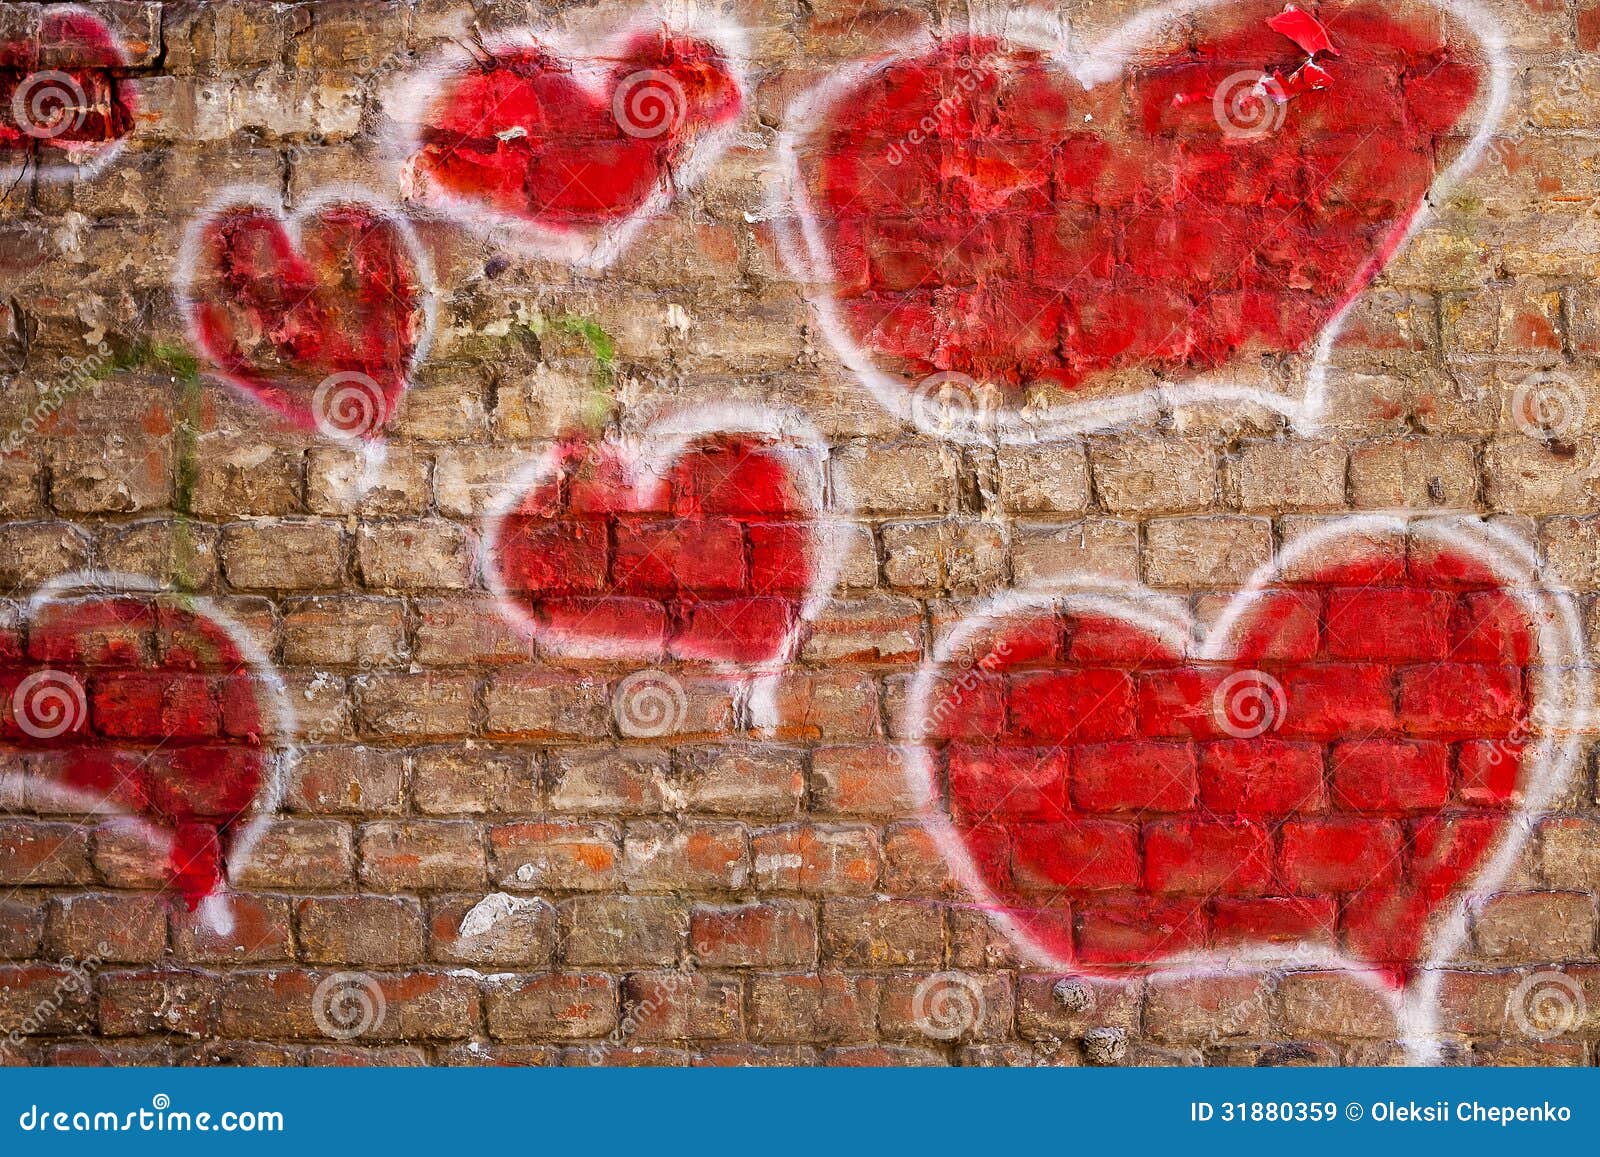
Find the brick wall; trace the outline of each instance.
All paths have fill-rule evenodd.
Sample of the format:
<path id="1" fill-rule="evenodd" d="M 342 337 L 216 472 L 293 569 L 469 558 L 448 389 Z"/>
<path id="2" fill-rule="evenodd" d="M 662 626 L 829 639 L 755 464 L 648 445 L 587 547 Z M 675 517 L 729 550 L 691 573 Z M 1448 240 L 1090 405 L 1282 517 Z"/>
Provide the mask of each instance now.
<path id="1" fill-rule="evenodd" d="M 1422 122 L 1392 187 L 1372 175 L 1342 203 L 1304 201 L 1306 247 L 1369 258 L 1471 139 L 1489 75 L 1436 125 L 1416 106 L 1421 58 L 1483 64 L 1463 27 L 1405 8 L 1428 33 L 1387 65 L 1331 9 L 1333 87 L 1288 100 L 1289 133 L 1222 156 L 1244 187 L 1167 206 L 1148 158 L 1137 163 L 1169 231 L 1087 287 L 1059 274 L 1083 243 L 1004 240 L 1007 216 L 947 206 L 905 215 L 913 237 L 941 219 L 994 232 L 928 252 L 890 227 L 852 243 L 849 214 L 828 201 L 819 223 L 858 305 L 890 291 L 894 261 L 963 287 L 1020 271 L 1079 312 L 1043 339 L 1021 324 L 972 338 L 951 328 L 995 303 L 981 296 L 879 329 L 843 323 L 892 383 L 873 392 L 822 321 L 817 286 L 780 242 L 795 222 L 777 192 L 832 179 L 787 169 L 804 93 L 905 38 L 995 25 L 960 2 L 750 1 L 668 20 L 745 32 L 742 97 L 730 62 L 675 48 L 653 64 L 685 77 L 691 127 L 652 138 L 516 124 L 481 136 L 600 155 L 575 209 L 536 171 L 476 169 L 422 107 L 460 81 L 459 57 L 508 30 L 609 34 L 641 11 L 583 4 L 117 2 L 65 19 L 55 5 L 0 4 L 6 94 L 49 68 L 76 80 L 96 114 L 62 136 L 0 123 L 12 168 L 0 210 L 0 436 L 0 661 L 14 716 L 0 732 L 0 1010 L 7 1061 L 26 1064 L 1179 1064 L 1388 1063 L 1406 1056 L 1395 993 L 1432 1012 L 1432 1041 L 1450 1063 L 1594 1063 L 1600 1013 L 1600 807 L 1588 748 L 1584 642 L 1596 624 L 1597 149 L 1600 13 L 1563 0 L 1495 0 L 1507 56 L 1507 106 L 1461 183 L 1437 201 L 1368 287 L 1350 262 L 1259 264 L 1251 323 L 1189 320 L 1183 351 L 1133 324 L 1122 353 L 1091 345 L 1169 291 L 1215 301 L 1186 229 L 1227 205 L 1227 247 L 1271 231 L 1269 165 L 1302 161 L 1365 115 L 1385 142 Z M 1035 747 L 1130 740 L 1130 748 L 1028 783 L 1061 826 L 1124 822 L 1130 902 L 1184 896 L 1207 966 L 1175 966 L 1168 940 L 1082 960 L 1084 900 L 1048 866 L 1070 837 L 1050 832 L 1044 886 L 986 875 L 942 753 L 952 741 L 1016 739 L 1017 702 L 969 735 L 919 724 L 917 674 L 960 678 L 950 641 L 992 595 L 1097 579 L 1158 593 L 1209 625 L 1254 573 L 1325 608 L 1357 586 L 1380 590 L 1351 646 L 1374 664 L 1434 662 L 1413 596 L 1446 598 L 1439 639 L 1474 647 L 1473 603 L 1516 586 L 1500 578 L 1343 576 L 1294 545 L 1356 512 L 1479 516 L 1530 552 L 1529 579 L 1553 621 L 1572 611 L 1577 651 L 1474 658 L 1456 692 L 1432 666 L 1357 789 L 1337 763 L 1286 808 L 1223 807 L 1266 842 L 1258 898 L 1309 903 L 1320 919 L 1227 941 L 1216 906 L 1238 893 L 1225 852 L 1151 843 L 1188 819 L 1220 748 L 1207 746 L 1176 803 L 1145 798 L 1133 737 L 1181 754 L 1225 736 L 1171 733 L 1142 715 L 1091 737 L 1085 693 L 1059 684 L 1036 705 Z M 1428 820 L 1476 809 L 1505 844 L 1499 871 L 1478 846 L 1436 891 L 1364 892 L 1369 842 L 1339 843 L 1340 824 L 1377 824 L 1411 865 Z M 1141 57 L 1162 85 L 1228 36 L 1227 70 L 1299 57 L 1257 7 L 1152 25 Z M 656 437 L 673 420 L 691 427 L 689 458 L 661 459 L 671 499 L 571 497 L 609 469 L 599 430 Z M 1249 400 L 1074 423 L 1080 399 L 1113 400 L 1221 367 L 1264 393 Z M 941 389 L 997 391 L 1005 427 L 1030 404 L 1068 420 L 1037 440 L 951 434 L 922 381 L 942 371 Z M 1118 232 L 1151 215 L 1060 169 L 1056 153 L 1028 221 Z M 745 545 L 691 537 L 639 549 L 670 574 L 565 551 L 584 525 L 614 544 L 689 511 Z M 1069 115 L 1111 160 L 1139 158 L 1138 85 L 1116 82 Z M 941 150 L 982 141 L 1026 152 L 1055 129 L 965 125 L 977 97 L 941 77 L 959 109 L 930 131 Z M 1080 658 L 1087 617 L 1063 610 L 1029 667 L 1147 671 L 1149 656 Z M 382 418 L 348 436 L 317 411 L 312 389 L 338 371 L 363 373 Z M 731 448 L 793 489 L 742 511 L 696 464 Z M 15 719 L 23 679 L 64 676 L 65 732 Z M 1141 7 L 1093 0 L 1058 11 L 1081 49 Z M 589 603 L 575 634 L 622 645 L 600 656 L 544 630 L 576 594 L 611 600 L 602 630 Z M 1318 336 L 1348 290 L 1358 295 L 1326 357 L 1319 412 L 1298 411 Z M 781 619 L 684 626 L 695 611 L 749 596 Z M 542 492 L 529 471 L 577 431 L 565 489 Z M 1524 751 L 1545 741 L 1574 748 L 1541 794 Z M 1236 769 L 1245 780 L 1286 775 L 1252 735 Z M 506 524 L 546 531 L 508 579 Z M 671 725 L 629 724 L 641 673 Z M 1491 668 L 1509 680 L 1503 717 L 1474 715 Z M 1207 86 L 1196 127 L 1155 126 L 1192 144 L 1215 128 Z M 1030 929 L 1035 904 L 1068 922 L 1059 942 Z M 1508 744 L 1501 788 L 1472 746 Z M 820 115 L 835 162 L 858 130 Z M 1240 946 L 1264 937 L 1289 958 L 1254 964 Z M 1335 720 L 1354 692 L 1324 688 L 1313 702 Z M 653 208 L 644 193 L 677 177 L 685 188 Z M 991 802 L 981 822 L 1036 822 Z M 301 209 L 298 239 L 269 222 Z M 312 257 L 260 256 L 297 240 Z"/>

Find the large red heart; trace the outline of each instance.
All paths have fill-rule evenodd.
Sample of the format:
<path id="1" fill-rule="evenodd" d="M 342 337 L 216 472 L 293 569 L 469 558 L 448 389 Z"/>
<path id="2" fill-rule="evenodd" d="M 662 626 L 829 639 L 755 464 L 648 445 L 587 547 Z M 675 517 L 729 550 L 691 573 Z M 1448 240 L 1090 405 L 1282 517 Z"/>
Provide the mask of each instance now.
<path id="1" fill-rule="evenodd" d="M 744 98 L 736 54 L 720 34 L 693 35 L 657 25 L 631 31 L 597 52 L 565 48 L 555 36 L 502 38 L 481 45 L 471 54 L 456 54 L 412 83 L 396 104 L 408 154 L 401 180 L 410 195 L 472 223 L 507 232 L 539 253 L 598 267 L 615 260 L 641 222 L 665 209 L 675 192 L 689 186 L 725 146 L 728 129 L 744 109 Z"/>
<path id="2" fill-rule="evenodd" d="M 143 593 L 83 594 L 68 581 L 36 597 L 22 626 L 0 638 L 0 744 L 28 757 L 39 810 L 126 814 L 142 818 L 149 844 L 166 848 L 165 878 L 191 907 L 224 890 L 229 859 L 247 853 L 259 821 L 275 806 L 279 765 L 272 744 L 288 741 L 280 688 L 262 656 L 239 627 L 200 599 Z M 126 592 L 142 583 L 96 574 L 90 581 Z"/>
<path id="3" fill-rule="evenodd" d="M 658 426 L 641 439 L 571 435 L 519 474 L 490 518 L 485 537 L 484 570 L 508 617 L 557 653 L 570 656 L 690 661 L 766 670 L 789 657 L 804 623 L 831 586 L 836 561 L 824 518 L 819 450 L 737 422 L 720 430 L 712 420 L 688 426 Z"/>
<path id="4" fill-rule="evenodd" d="M 9 180 L 30 164 L 47 180 L 90 176 L 114 156 L 132 129 L 136 100 L 125 79 L 128 60 L 124 47 L 99 16 L 74 4 L 44 9 L 34 36 L 0 44 L 0 150 L 5 154 Z"/>
<path id="5" fill-rule="evenodd" d="M 1402 980 L 1421 959 L 1430 928 L 1505 840 L 1512 814 L 1548 798 L 1571 750 L 1554 751 L 1543 731 L 1553 677 L 1580 649 L 1555 623 L 1572 624 L 1462 532 L 1379 541 L 1362 531 L 1324 539 L 1233 600 L 1203 643 L 1195 644 L 1187 606 L 1093 594 L 1013 597 L 958 629 L 942 663 L 921 675 L 905 727 L 930 739 L 921 784 L 953 868 L 1033 955 L 1057 967 L 1108 972 L 1214 956 L 1257 943 L 1312 943 Z"/>
<path id="6" fill-rule="evenodd" d="M 1046 38 L 971 36 L 919 45 L 831 79 L 791 109 L 789 193 L 801 227 L 780 232 L 796 272 L 814 283 L 813 301 L 840 355 L 890 407 L 922 420 L 913 404 L 918 381 L 941 372 L 965 376 L 1002 423 L 1036 427 L 1047 417 L 1126 412 L 1108 403 L 1268 356 L 1302 350 L 1331 324 L 1393 256 L 1441 169 L 1460 147 L 1450 134 L 1478 94 L 1488 68 L 1465 47 L 1474 37 L 1456 18 L 1428 5 L 1409 17 L 1373 0 L 1322 4 L 1318 10 L 1339 53 L 1318 58 L 1330 81 L 1321 91 L 1257 93 L 1263 76 L 1295 74 L 1307 53 L 1267 24 L 1283 0 L 1246 0 L 1193 12 L 1194 40 L 1179 51 L 1124 61 L 1120 45 L 1079 56 L 1059 50 Z M 1139 26 L 1146 38 L 1162 27 L 1149 19 Z"/>
<path id="7" fill-rule="evenodd" d="M 195 341 L 227 380 L 298 427 L 341 440 L 378 440 L 396 410 L 414 369 L 423 359 L 431 334 L 435 301 L 427 260 L 406 222 L 383 206 L 356 193 L 326 192 L 287 220 L 278 212 L 273 194 L 245 192 L 232 194 L 191 226 L 180 265 L 177 295 Z"/>

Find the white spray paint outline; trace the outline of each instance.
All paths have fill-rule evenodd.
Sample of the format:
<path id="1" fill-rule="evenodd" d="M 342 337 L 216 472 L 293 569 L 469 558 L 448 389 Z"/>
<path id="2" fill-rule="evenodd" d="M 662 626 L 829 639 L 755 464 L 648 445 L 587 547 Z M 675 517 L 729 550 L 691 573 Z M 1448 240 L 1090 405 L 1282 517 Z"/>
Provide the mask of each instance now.
<path id="1" fill-rule="evenodd" d="M 98 176 L 120 156 L 136 129 L 136 123 L 121 137 L 109 142 L 58 142 L 58 146 L 72 158 L 53 158 L 46 164 L 38 164 L 38 149 L 21 160 L 0 165 L 0 181 L 11 183 L 21 179 L 31 167 L 39 180 L 52 184 L 79 179 L 89 180 Z M 41 14 L 46 17 L 75 16 L 94 21 L 104 30 L 117 57 L 117 65 L 92 67 L 96 69 L 128 68 L 129 64 L 127 49 L 122 40 L 98 13 L 77 3 L 48 7 Z M 119 88 L 127 83 L 127 77 L 116 77 L 116 83 Z M 50 70 L 38 69 L 32 75 Z M 76 159 L 74 154 L 81 154 L 83 159 Z"/>
<path id="2" fill-rule="evenodd" d="M 799 157 L 834 107 L 873 74 L 905 60 L 921 58 L 941 46 L 941 37 L 928 31 L 902 41 L 870 59 L 844 68 L 797 98 L 788 108 L 778 144 L 778 179 L 767 208 L 781 256 L 795 276 L 805 283 L 804 291 L 821 329 L 838 357 L 880 405 L 924 434 L 963 444 L 1017 444 L 1043 441 L 1156 417 L 1163 409 L 1254 404 L 1283 415 L 1303 437 L 1317 433 L 1326 403 L 1331 354 L 1350 313 L 1371 283 L 1351 295 L 1320 331 L 1300 396 L 1204 374 L 1190 381 L 1153 387 L 1120 396 L 1066 402 L 1040 410 L 1002 409 L 995 419 L 942 425 L 918 406 L 914 382 L 882 370 L 843 323 L 834 290 L 837 279 L 823 227 L 811 205 Z M 1056 15 L 1035 9 L 1013 10 L 1001 18 L 973 16 L 970 36 L 992 36 L 1047 53 L 1051 63 L 1086 90 L 1120 79 L 1140 48 L 1171 20 L 1225 6 L 1233 0 L 1175 0 L 1137 15 L 1087 49 L 1075 50 Z M 1352 279 L 1351 286 L 1363 285 L 1379 253 L 1389 249 L 1377 272 L 1388 265 L 1431 218 L 1436 204 L 1449 195 L 1475 166 L 1506 112 L 1513 73 L 1500 24 L 1474 0 L 1415 0 L 1451 14 L 1477 37 L 1489 76 L 1476 131 L 1450 167 L 1437 176 L 1403 230 L 1377 248 Z"/>
<path id="3" fill-rule="evenodd" d="M 604 443 L 625 452 L 631 466 L 627 479 L 648 495 L 668 486 L 671 469 L 698 440 L 718 436 L 756 436 L 770 439 L 768 448 L 781 454 L 798 449 L 809 467 L 804 479 L 789 478 L 811 511 L 807 523 L 812 535 L 813 577 L 789 629 L 769 659 L 756 663 L 712 661 L 711 668 L 739 689 L 748 689 L 748 717 L 758 733 L 769 734 L 779 725 L 776 695 L 779 679 L 797 655 L 808 628 L 832 600 L 847 548 L 846 521 L 851 505 L 847 486 L 829 479 L 830 448 L 816 427 L 793 412 L 747 403 L 732 403 L 670 413 L 649 423 L 639 434 L 604 434 Z M 576 633 L 561 639 L 562 632 L 547 630 L 520 603 L 501 575 L 494 555 L 507 518 L 511 518 L 528 495 L 551 479 L 560 464 L 559 444 L 523 465 L 485 513 L 479 550 L 480 570 L 502 618 L 553 656 L 578 659 L 619 660 L 639 658 L 639 645 Z M 641 479 L 654 479 L 647 489 L 638 486 Z"/>
<path id="4" fill-rule="evenodd" d="M 225 190 L 187 226 L 174 266 L 173 293 L 191 343 L 208 362 L 207 374 L 225 383 L 238 395 L 296 429 L 302 428 L 275 408 L 265 404 L 247 378 L 227 372 L 215 362 L 202 339 L 198 316 L 199 304 L 192 293 L 208 230 L 225 215 L 240 210 L 255 210 L 270 216 L 281 228 L 297 255 L 304 256 L 302 224 L 334 205 L 353 205 L 369 212 L 393 228 L 412 263 L 419 284 L 424 327 L 405 369 L 405 385 L 373 437 L 332 439 L 347 446 L 358 440 L 364 467 L 346 497 L 358 500 L 374 486 L 387 459 L 387 439 L 382 431 L 414 386 L 414 378 L 430 354 L 436 328 L 439 296 L 432 261 L 405 213 L 397 205 L 356 185 L 336 184 L 322 187 L 291 211 L 286 211 L 279 193 L 265 186 L 237 186 Z"/>
<path id="5" fill-rule="evenodd" d="M 263 745 L 262 780 L 246 823 L 236 827 L 238 816 L 226 826 L 231 838 L 222 877 L 196 907 L 200 918 L 220 935 L 229 935 L 235 924 L 227 886 L 247 861 L 282 804 L 288 781 L 298 763 L 299 752 L 294 742 L 298 724 L 282 677 L 250 632 L 210 598 L 178 592 L 146 577 L 127 573 L 86 570 L 59 576 L 40 587 L 28 600 L 30 622 L 45 606 L 66 606 L 125 598 L 163 599 L 183 604 L 183 609 L 222 630 L 266 692 L 269 702 L 265 705 L 275 723 L 280 744 L 275 757 Z M 138 812 L 103 811 L 106 801 L 89 792 L 53 782 L 49 786 L 50 799 L 82 804 L 98 813 L 132 819 L 152 847 L 172 847 L 173 832 Z"/>
<path id="6" fill-rule="evenodd" d="M 1377 536 L 1401 536 L 1399 547 L 1409 558 L 1418 543 L 1435 541 L 1487 566 L 1519 602 L 1539 641 L 1538 663 L 1529 667 L 1541 676 L 1531 719 L 1549 721 L 1523 757 L 1525 783 L 1520 806 L 1506 809 L 1501 829 L 1472 879 L 1461 885 L 1431 913 L 1419 947 L 1430 946 L 1426 959 L 1419 958 L 1411 985 L 1398 990 L 1370 963 L 1303 941 L 1286 951 L 1251 944 L 1209 953 L 1177 953 L 1144 963 L 1126 979 L 1149 977 L 1180 979 L 1238 975 L 1284 966 L 1335 971 L 1355 976 L 1388 1004 L 1411 1064 L 1433 1064 L 1439 1060 L 1439 999 L 1446 968 L 1467 937 L 1469 907 L 1504 884 L 1532 833 L 1535 820 L 1547 812 L 1577 764 L 1580 744 L 1576 719 L 1589 701 L 1591 680 L 1580 619 L 1568 593 L 1542 584 L 1539 559 L 1525 540 L 1467 514 L 1411 516 L 1401 513 L 1354 516 L 1306 533 L 1248 579 L 1197 645 L 1193 634 L 1202 628 L 1184 600 L 1139 586 L 1082 576 L 998 595 L 983 602 L 940 643 L 916 675 L 900 719 L 906 780 L 918 801 L 921 822 L 932 835 L 953 875 L 985 914 L 1025 954 L 1057 972 L 1104 980 L 1109 975 L 1055 955 L 1009 916 L 1010 905 L 985 882 L 943 805 L 938 772 L 925 740 L 936 683 L 972 640 L 1000 621 L 1052 610 L 1094 614 L 1130 624 L 1174 648 L 1175 653 L 1208 663 L 1231 659 L 1241 623 L 1274 582 L 1324 545 L 1348 540 L 1354 547 Z"/>
<path id="7" fill-rule="evenodd" d="M 644 203 L 624 218 L 586 230 L 559 229 L 491 207 L 478 198 L 440 187 L 413 164 L 422 147 L 422 129 L 429 111 L 447 87 L 481 63 L 472 53 L 457 44 L 438 53 L 433 61 L 396 83 L 384 103 L 386 152 L 397 162 L 395 176 L 406 202 L 432 209 L 497 244 L 509 240 L 511 249 L 595 273 L 615 264 L 646 226 L 664 214 L 679 194 L 693 190 L 729 148 L 739 131 L 739 118 L 690 137 L 678 164 L 668 169 Z M 594 95 L 608 95 L 621 51 L 639 35 L 657 30 L 705 41 L 717 49 L 738 94 L 741 112 L 751 107 L 744 27 L 697 10 L 677 7 L 657 17 L 641 13 L 626 25 L 603 36 L 552 27 L 507 31 L 481 38 L 481 45 L 492 55 L 538 48 L 571 65 L 567 76 Z"/>

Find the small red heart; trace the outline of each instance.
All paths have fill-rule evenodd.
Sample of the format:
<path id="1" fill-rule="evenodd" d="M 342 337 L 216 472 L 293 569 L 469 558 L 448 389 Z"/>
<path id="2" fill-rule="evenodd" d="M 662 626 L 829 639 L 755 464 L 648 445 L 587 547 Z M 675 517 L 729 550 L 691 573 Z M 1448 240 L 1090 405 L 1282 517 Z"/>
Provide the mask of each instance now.
<path id="1" fill-rule="evenodd" d="M 298 427 L 341 440 L 378 440 L 395 412 L 416 366 L 423 360 L 432 329 L 435 302 L 428 263 L 407 222 L 384 207 L 357 194 L 326 194 L 286 220 L 274 206 L 271 195 L 236 194 L 191 226 L 179 272 L 179 299 L 194 339 L 227 380 Z"/>
<path id="2" fill-rule="evenodd" d="M 708 137 L 740 116 L 745 100 L 734 54 L 719 42 L 657 28 L 634 32 L 595 55 L 564 54 L 552 41 L 524 37 L 499 40 L 440 66 L 401 101 L 401 120 L 412 132 L 403 182 L 415 196 L 473 222 L 506 229 L 540 252 L 593 265 L 609 264 L 641 221 L 662 211 L 677 191 L 688 186 L 721 148 Z"/>
<path id="3" fill-rule="evenodd" d="M 560 654 L 716 663 L 761 668 L 788 657 L 817 592 L 831 586 L 824 533 L 816 517 L 821 491 L 819 466 L 811 452 L 764 436 L 734 431 L 628 440 L 572 435 L 515 480 L 486 534 L 485 571 L 511 618 Z"/>
<path id="4" fill-rule="evenodd" d="M 135 97 L 125 79 L 128 57 L 118 38 L 96 14 L 75 5 L 64 5 L 44 11 L 35 37 L 0 44 L 0 147 L 14 168 L 31 163 L 46 180 L 89 176 L 114 155 L 133 128 Z"/>
<path id="5" fill-rule="evenodd" d="M 1082 56 L 998 37 L 964 37 L 908 51 L 833 79 L 797 104 L 790 142 L 801 235 L 785 231 L 791 264 L 817 287 L 812 298 L 844 360 L 897 411 L 910 406 L 917 381 L 940 371 L 969 376 L 1004 412 L 1086 396 L 1115 397 L 1309 346 L 1383 268 L 1401 244 L 1436 175 L 1459 146 L 1449 135 L 1477 96 L 1485 70 L 1466 48 L 1473 34 L 1446 12 L 1411 19 L 1370 0 L 1322 4 L 1318 11 L 1338 50 L 1304 73 L 1306 52 L 1267 24 L 1283 0 L 1248 0 L 1200 12 L 1195 43 L 1166 57 L 1139 56 L 1126 63 L 1109 48 Z M 1301 75 L 1289 100 L 1282 80 L 1257 90 L 1272 75 Z M 1073 78 L 1093 64 L 1104 71 L 1092 89 Z"/>
<path id="6" fill-rule="evenodd" d="M 191 908 L 224 888 L 229 857 L 237 852 L 271 793 L 273 755 L 267 745 L 283 724 L 262 702 L 274 689 L 238 628 L 188 600 L 166 595 L 61 595 L 36 602 L 23 628 L 0 637 L 0 743 L 25 753 L 47 798 L 59 797 L 49 810 L 130 814 L 146 820 L 151 843 L 167 847 L 166 879 Z"/>
<path id="7" fill-rule="evenodd" d="M 934 826 L 955 869 L 1032 954 L 1060 968 L 1112 973 L 1264 943 L 1315 944 L 1377 967 L 1398 983 L 1419 963 L 1432 921 L 1487 862 L 1515 811 L 1535 794 L 1534 762 L 1550 757 L 1533 729 L 1534 704 L 1564 659 L 1541 651 L 1547 615 L 1524 601 L 1529 592 L 1498 576 L 1463 537 L 1378 544 L 1357 534 L 1233 599 L 1206 643 L 1194 646 L 1184 604 L 1162 610 L 1096 595 L 1028 597 L 964 624 L 948 652 L 963 661 L 924 672 L 909 717 L 935 746 L 923 750 Z"/>

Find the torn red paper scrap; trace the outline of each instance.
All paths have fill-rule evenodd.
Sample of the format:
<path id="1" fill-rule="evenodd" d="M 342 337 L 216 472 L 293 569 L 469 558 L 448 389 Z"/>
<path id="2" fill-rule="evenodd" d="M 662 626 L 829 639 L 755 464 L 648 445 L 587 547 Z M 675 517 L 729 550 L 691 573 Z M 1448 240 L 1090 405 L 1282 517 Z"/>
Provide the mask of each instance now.
<path id="1" fill-rule="evenodd" d="M 1275 103 L 1284 104 L 1295 97 L 1310 92 L 1324 90 L 1332 84 L 1332 75 L 1313 62 L 1309 62 L 1285 79 L 1276 70 L 1263 86 L 1264 91 Z"/>
<path id="2" fill-rule="evenodd" d="M 1325 52 L 1333 56 L 1339 56 L 1338 49 L 1333 45 L 1326 28 L 1311 14 L 1290 4 L 1279 15 L 1269 18 L 1267 23 L 1270 28 L 1291 40 L 1303 50 L 1312 56 Z"/>

